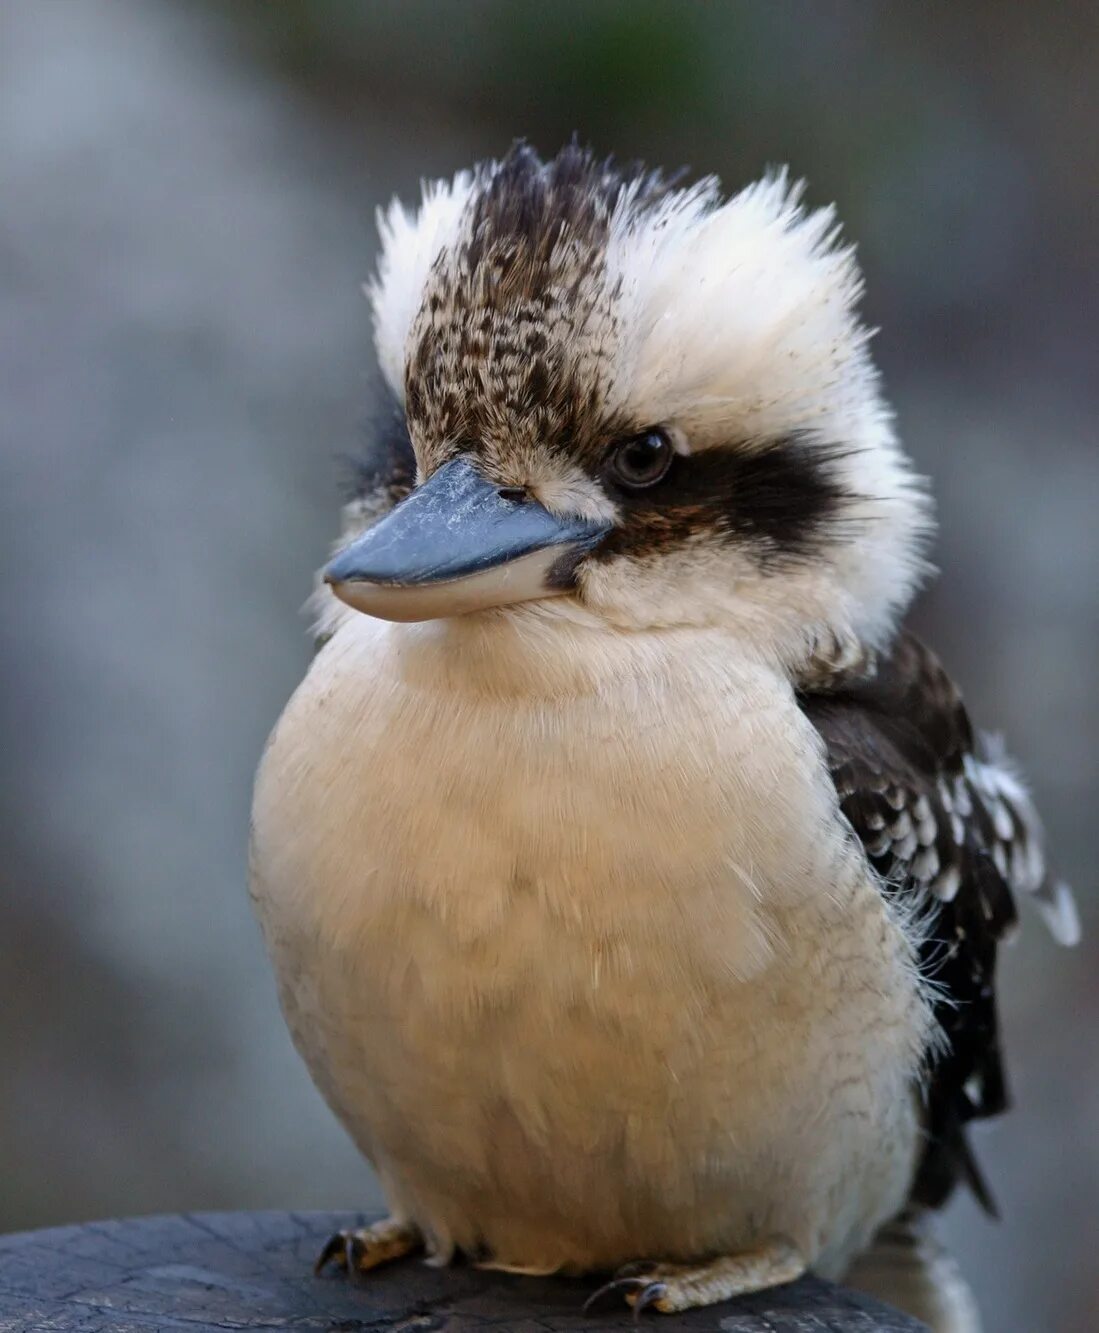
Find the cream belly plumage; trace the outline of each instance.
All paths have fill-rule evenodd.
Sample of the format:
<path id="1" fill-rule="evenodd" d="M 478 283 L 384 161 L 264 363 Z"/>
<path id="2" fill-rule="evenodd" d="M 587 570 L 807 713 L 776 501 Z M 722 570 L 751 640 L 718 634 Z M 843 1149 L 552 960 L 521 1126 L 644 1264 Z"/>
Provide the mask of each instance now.
<path id="1" fill-rule="evenodd" d="M 321 1090 L 381 1174 L 395 1212 L 415 1222 L 443 1257 L 455 1246 L 501 1265 L 539 1270 L 604 1268 L 636 1257 L 676 1258 L 744 1250 L 763 1234 L 788 1235 L 821 1271 L 836 1272 L 905 1201 L 916 1156 L 915 1092 L 930 1023 L 907 938 L 844 832 L 816 734 L 797 709 L 789 684 L 720 630 L 614 631 L 575 610 L 528 609 L 404 627 L 358 617 L 342 624 L 284 713 L 263 761 L 256 791 L 254 888 L 292 1033 Z"/>

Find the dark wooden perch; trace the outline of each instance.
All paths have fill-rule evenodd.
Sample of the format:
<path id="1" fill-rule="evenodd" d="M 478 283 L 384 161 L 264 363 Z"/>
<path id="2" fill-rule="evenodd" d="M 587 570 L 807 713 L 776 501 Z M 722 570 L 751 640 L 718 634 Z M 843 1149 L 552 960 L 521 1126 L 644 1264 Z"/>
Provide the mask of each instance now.
<path id="1" fill-rule="evenodd" d="M 152 1328 L 197 1333 L 202 1330 L 325 1330 L 329 1333 L 366 1333 L 370 1330 L 514 1330 L 518 1333 L 589 1333 L 633 1327 L 633 1315 L 624 1307 L 585 1316 L 579 1307 L 595 1284 L 577 1280 L 524 1278 L 461 1267 L 434 1269 L 410 1260 L 351 1281 L 342 1275 L 312 1276 L 312 1261 L 332 1230 L 361 1223 L 362 1218 L 345 1214 L 264 1212 L 184 1215 L 95 1223 L 0 1237 L 0 1333 L 78 1330 L 82 1333 L 147 1333 Z M 771 1292 L 680 1316 L 646 1315 L 641 1323 L 658 1333 L 689 1329 L 731 1333 L 920 1333 L 924 1326 L 862 1295 L 808 1277 Z"/>

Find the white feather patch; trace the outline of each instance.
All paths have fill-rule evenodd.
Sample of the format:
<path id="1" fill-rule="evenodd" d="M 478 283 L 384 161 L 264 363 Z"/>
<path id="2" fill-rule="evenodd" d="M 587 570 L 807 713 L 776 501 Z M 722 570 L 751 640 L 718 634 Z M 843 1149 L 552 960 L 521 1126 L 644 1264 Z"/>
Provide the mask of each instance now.
<path id="1" fill-rule="evenodd" d="M 373 308 L 376 347 L 381 370 L 389 386 L 403 404 L 408 334 L 421 305 L 428 275 L 439 254 L 458 240 L 464 211 L 473 187 L 473 173 L 466 171 L 457 173 L 452 180 L 423 183 L 421 209 L 412 212 L 394 198 L 386 210 L 379 210 L 377 220 L 382 247 L 376 277 L 366 286 Z"/>

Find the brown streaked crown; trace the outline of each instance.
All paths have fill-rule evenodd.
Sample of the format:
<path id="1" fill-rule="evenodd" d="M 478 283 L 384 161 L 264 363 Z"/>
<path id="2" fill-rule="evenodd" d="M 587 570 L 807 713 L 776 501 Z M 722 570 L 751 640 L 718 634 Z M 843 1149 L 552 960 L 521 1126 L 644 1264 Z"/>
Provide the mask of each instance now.
<path id="1" fill-rule="evenodd" d="M 618 166 L 573 143 L 547 163 L 520 141 L 501 162 L 476 173 L 459 244 L 436 257 L 410 337 L 405 382 L 408 421 L 414 439 L 436 467 L 448 449 L 468 447 L 494 452 L 535 447 L 566 452 L 573 459 L 601 455 L 605 440 L 627 427 L 623 420 L 608 420 L 602 410 L 616 332 L 612 293 L 605 288 L 603 269 L 612 216 L 626 189 L 640 209 L 660 198 L 671 186 L 659 173 Z"/>

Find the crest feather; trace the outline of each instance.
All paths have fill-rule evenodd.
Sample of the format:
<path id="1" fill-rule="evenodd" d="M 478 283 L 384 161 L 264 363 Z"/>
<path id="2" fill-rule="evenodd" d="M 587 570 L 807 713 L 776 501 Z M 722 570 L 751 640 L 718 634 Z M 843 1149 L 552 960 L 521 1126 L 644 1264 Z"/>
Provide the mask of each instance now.
<path id="1" fill-rule="evenodd" d="M 807 212 L 802 205 L 804 182 L 790 182 L 785 170 L 771 173 L 722 204 L 715 179 L 676 193 L 639 214 L 621 209 L 607 253 L 609 279 L 620 289 L 619 316 L 623 334 L 616 391 L 638 417 L 698 425 L 705 436 L 764 438 L 809 430 L 836 441 L 863 436 L 872 419 L 885 419 L 866 345 L 869 335 L 855 312 L 863 285 L 852 247 L 841 245 L 833 207 Z"/>
<path id="2" fill-rule="evenodd" d="M 410 210 L 395 198 L 386 209 L 378 209 L 377 222 L 381 243 L 377 274 L 365 289 L 373 307 L 375 340 L 382 375 L 400 402 L 404 401 L 405 365 L 408 333 L 419 310 L 429 272 L 441 252 L 458 241 L 464 212 L 474 186 L 474 173 L 461 170 L 449 181 L 424 182 L 420 210 Z"/>

